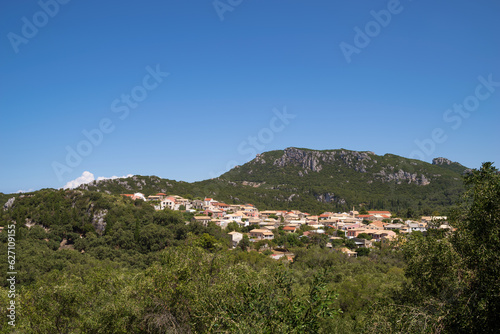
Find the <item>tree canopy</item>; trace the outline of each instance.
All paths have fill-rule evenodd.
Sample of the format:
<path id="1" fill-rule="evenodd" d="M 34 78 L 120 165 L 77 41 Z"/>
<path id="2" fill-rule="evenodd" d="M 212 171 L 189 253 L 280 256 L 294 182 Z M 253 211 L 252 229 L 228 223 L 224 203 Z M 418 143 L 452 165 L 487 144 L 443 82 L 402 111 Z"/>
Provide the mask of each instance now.
<path id="1" fill-rule="evenodd" d="M 406 275 L 411 280 L 402 294 L 402 301 L 418 309 L 423 319 L 429 317 L 434 330 L 443 329 L 448 332 L 457 333 L 496 333 L 498 329 L 497 320 L 500 313 L 500 173 L 490 162 L 483 164 L 479 170 L 473 170 L 464 177 L 466 190 L 453 215 L 452 224 L 456 230 L 450 235 L 434 234 L 423 237 L 412 238 L 405 246 L 404 251 L 408 264 Z"/>

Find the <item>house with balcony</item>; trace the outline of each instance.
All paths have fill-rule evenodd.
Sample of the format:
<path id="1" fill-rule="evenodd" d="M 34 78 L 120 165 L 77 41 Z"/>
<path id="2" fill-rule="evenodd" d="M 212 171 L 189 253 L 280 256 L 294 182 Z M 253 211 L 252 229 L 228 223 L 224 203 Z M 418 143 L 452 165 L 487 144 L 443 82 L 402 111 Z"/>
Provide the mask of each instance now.
<path id="1" fill-rule="evenodd" d="M 254 229 L 249 232 L 249 236 L 252 238 L 258 239 L 261 240 L 270 240 L 274 239 L 274 233 L 271 231 L 267 229 Z"/>

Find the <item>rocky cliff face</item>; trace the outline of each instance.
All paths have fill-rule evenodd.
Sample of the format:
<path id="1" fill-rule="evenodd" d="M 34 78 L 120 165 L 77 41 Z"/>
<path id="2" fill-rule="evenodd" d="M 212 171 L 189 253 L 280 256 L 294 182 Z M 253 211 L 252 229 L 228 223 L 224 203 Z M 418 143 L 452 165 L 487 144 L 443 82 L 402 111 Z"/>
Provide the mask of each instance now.
<path id="1" fill-rule="evenodd" d="M 342 204 L 342 205 L 346 203 L 345 199 L 341 198 L 342 197 L 337 196 L 333 193 L 325 193 L 316 196 L 316 200 L 323 203 L 335 203 Z"/>
<path id="2" fill-rule="evenodd" d="M 394 182 L 397 184 L 414 184 L 422 186 L 428 185 L 431 181 L 430 177 L 412 170 L 406 170 L 400 167 L 389 165 L 383 165 L 376 160 L 376 155 L 372 152 L 362 152 L 342 150 L 332 151 L 318 151 L 306 150 L 295 148 L 288 148 L 283 151 L 283 155 L 272 162 L 274 166 L 282 168 L 293 166 L 303 168 L 298 173 L 299 177 L 304 177 L 311 172 L 320 172 L 329 165 L 334 165 L 341 169 L 346 167 L 360 173 L 366 173 L 372 176 L 367 182 L 372 183 L 375 179 L 384 182 Z M 263 156 L 258 156 L 254 161 L 263 164 L 265 161 Z M 440 158 L 442 163 L 446 163 L 445 158 Z"/>
<path id="3" fill-rule="evenodd" d="M 303 173 L 307 174 L 309 171 L 316 172 L 320 172 L 323 168 L 323 164 L 330 164 L 339 161 L 359 172 L 366 172 L 366 166 L 373 160 L 370 156 L 375 154 L 372 152 L 340 151 L 318 151 L 304 150 L 296 148 L 286 148 L 282 156 L 274 161 L 273 165 L 278 167 L 295 166 L 300 166 L 304 169 Z M 264 159 L 260 158 L 260 162 Z"/>
<path id="4" fill-rule="evenodd" d="M 108 211 L 109 210 L 101 210 L 99 211 L 94 213 L 93 217 L 92 218 L 92 224 L 96 230 L 101 236 L 104 231 L 106 226 L 106 223 L 105 218 Z"/>
<path id="5" fill-rule="evenodd" d="M 411 184 L 411 183 L 424 186 L 430 184 L 429 180 L 424 174 L 419 175 L 416 173 L 412 173 L 404 171 L 400 169 L 394 173 L 394 167 L 389 165 L 389 168 L 383 167 L 379 173 L 374 174 L 376 178 L 383 182 L 389 182 L 394 181 L 398 184 L 402 184 L 404 183 Z"/>
<path id="6" fill-rule="evenodd" d="M 448 159 L 441 157 L 437 157 L 439 158 L 435 158 L 432 160 L 432 164 L 438 166 L 449 169 L 462 174 L 467 172 L 469 169 L 459 163 L 451 161 Z"/>
<path id="7" fill-rule="evenodd" d="M 452 161 L 451 161 L 448 159 L 442 157 L 438 157 L 433 159 L 432 162 L 433 165 L 451 165 Z"/>
<path id="8" fill-rule="evenodd" d="M 290 165 L 297 166 L 301 166 L 305 170 L 309 171 L 318 172 L 322 170 L 322 167 L 319 160 L 327 160 L 334 161 L 334 154 L 323 155 L 319 152 L 313 151 L 306 151 L 294 148 L 286 148 L 283 154 L 280 158 L 275 160 L 272 164 L 278 167 L 285 167 Z"/>
<path id="9" fill-rule="evenodd" d="M 15 197 L 10 198 L 6 203 L 5 203 L 3 207 L 4 211 L 5 211 L 11 208 L 14 203 L 15 199 Z"/>

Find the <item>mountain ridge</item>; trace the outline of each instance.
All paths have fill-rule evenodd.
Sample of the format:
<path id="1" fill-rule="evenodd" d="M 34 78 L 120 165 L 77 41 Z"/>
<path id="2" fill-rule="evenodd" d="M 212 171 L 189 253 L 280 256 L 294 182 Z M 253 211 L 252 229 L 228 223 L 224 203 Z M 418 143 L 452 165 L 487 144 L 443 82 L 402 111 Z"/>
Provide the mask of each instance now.
<path id="1" fill-rule="evenodd" d="M 283 150 L 267 151 L 257 155 L 254 159 L 215 178 L 194 182 L 177 181 L 158 177 L 136 175 L 126 178 L 100 180 L 81 185 L 78 189 L 117 194 L 141 192 L 147 195 L 159 193 L 175 194 L 188 198 L 212 197 L 230 204 L 243 202 L 255 204 L 259 209 L 294 209 L 313 212 L 334 211 L 343 211 L 362 206 L 369 209 L 387 209 L 399 212 L 410 209 L 425 214 L 446 211 L 456 202 L 463 191 L 462 176 L 469 169 L 460 164 L 441 157 L 433 159 L 432 163 L 411 159 L 388 153 L 383 155 L 378 155 L 371 151 L 357 151 L 344 149 L 318 150 L 303 148 L 289 147 Z M 20 194 L 1 194 L 2 205 L 10 198 Z"/>
<path id="2" fill-rule="evenodd" d="M 161 192 L 189 197 L 213 197 L 229 203 L 244 202 L 252 203 L 263 209 L 272 208 L 293 209 L 313 211 L 333 211 L 344 210 L 363 204 L 366 208 L 400 210 L 411 209 L 429 213 L 433 211 L 440 211 L 452 205 L 463 191 L 461 176 L 468 168 L 444 158 L 437 158 L 432 163 L 406 158 L 392 154 L 378 155 L 370 151 L 356 151 L 343 149 L 329 150 L 318 150 L 290 147 L 283 150 L 268 151 L 257 155 L 254 159 L 215 178 L 191 183 L 160 178 L 156 176 L 135 176 L 122 179 L 96 181 L 79 187 L 82 189 L 102 191 L 113 194 L 132 192 L 143 192 L 149 194 Z"/>

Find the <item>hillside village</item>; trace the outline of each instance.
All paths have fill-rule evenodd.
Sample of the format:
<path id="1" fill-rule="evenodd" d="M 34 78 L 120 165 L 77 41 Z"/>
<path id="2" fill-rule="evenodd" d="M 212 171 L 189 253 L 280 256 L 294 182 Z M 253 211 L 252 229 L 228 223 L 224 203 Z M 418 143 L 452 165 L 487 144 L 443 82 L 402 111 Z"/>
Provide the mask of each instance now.
<path id="1" fill-rule="evenodd" d="M 270 210 L 260 211 L 252 204 L 227 204 L 210 198 L 190 200 L 176 195 L 169 195 L 162 193 L 146 196 L 141 193 L 121 195 L 133 199 L 151 202 L 156 211 L 167 209 L 176 211 L 180 210 L 193 213 L 192 222 L 198 222 L 205 226 L 212 223 L 224 230 L 231 224 L 236 224 L 242 232 L 235 231 L 227 232 L 231 239 L 231 246 L 236 248 L 245 235 L 248 236 L 250 243 L 275 239 L 278 231 L 286 233 L 296 233 L 302 238 L 310 238 L 314 235 L 322 235 L 329 240 L 326 244 L 326 248 L 336 248 L 349 256 L 357 256 L 357 249 L 373 247 L 373 242 L 391 241 L 396 239 L 398 235 L 409 234 L 415 232 L 426 234 L 428 229 L 452 230 L 445 216 L 424 216 L 417 220 L 406 220 L 395 217 L 390 211 L 367 211 L 362 214 L 354 210 L 340 213 L 324 212 L 318 216 L 296 210 Z M 350 240 L 351 248 L 341 246 L 340 240 Z M 279 258 L 287 254 L 273 253 L 270 257 Z"/>
<path id="2" fill-rule="evenodd" d="M 161 190 L 153 187 L 140 191 L 125 188 L 92 190 L 44 189 L 7 198 L 0 213 L 0 244 L 16 253 L 15 262 L 4 261 L 0 268 L 6 283 L 9 269 L 19 272 L 20 308 L 32 310 L 31 314 L 58 319 L 60 312 L 45 305 L 60 305 L 74 311 L 61 332 L 98 332 L 103 330 L 87 328 L 89 313 L 97 324 L 110 323 L 127 314 L 137 330 L 106 328 L 108 333 L 143 333 L 143 327 L 156 308 L 155 321 L 197 321 L 201 318 L 217 319 L 227 315 L 227 324 L 246 316 L 248 327 L 223 327 L 219 321 L 194 327 L 156 328 L 150 332 L 253 332 L 257 318 L 262 316 L 261 328 L 273 314 L 276 325 L 261 333 L 293 333 L 300 318 L 304 329 L 295 333 L 443 333 L 441 319 L 447 314 L 453 315 L 450 321 L 475 318 L 474 310 L 498 300 L 498 274 L 499 252 L 500 192 L 499 172 L 486 162 L 480 171 L 476 170 L 464 178 L 468 187 L 462 201 L 445 211 L 432 210 L 433 216 L 406 206 L 401 210 L 365 201 L 340 208 L 334 205 L 303 208 L 293 201 L 260 203 L 226 188 L 224 195 L 214 191 L 204 198 L 189 191 Z M 329 313 L 316 318 L 317 325 L 330 321 L 323 329 L 308 320 L 329 307 Z M 45 320 L 41 319 L 31 330 L 31 319 L 20 326 L 34 332 Z M 484 298 L 468 306 L 479 286 Z M 482 333 L 475 329 L 451 329 L 448 333 Z M 454 218 L 449 221 L 438 212 L 453 212 Z M 8 283 L 0 287 L 5 297 L 12 287 Z M 425 321 L 433 321 L 437 330 L 428 330 Z M 415 318 L 415 312 L 422 312 L 427 306 L 433 310 Z M 281 327 L 284 317 L 289 317 L 289 328 Z M 80 322 L 76 331 L 70 323 L 74 319 Z M 415 331 L 415 322 L 425 324 Z M 410 325 L 400 326 L 403 321 L 410 321 Z M 497 328 L 492 320 L 489 328 Z"/>

